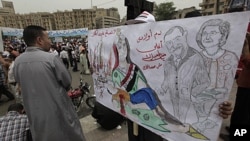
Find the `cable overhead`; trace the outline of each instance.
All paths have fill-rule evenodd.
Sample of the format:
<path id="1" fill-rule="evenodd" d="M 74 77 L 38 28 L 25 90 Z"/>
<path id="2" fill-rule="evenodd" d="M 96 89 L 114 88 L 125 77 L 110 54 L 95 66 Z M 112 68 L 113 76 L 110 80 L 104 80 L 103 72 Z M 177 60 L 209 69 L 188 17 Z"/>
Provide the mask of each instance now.
<path id="1" fill-rule="evenodd" d="M 108 4 L 116 1 L 117 0 L 112 0 L 110 1 L 96 5 L 96 6 L 100 6 Z"/>

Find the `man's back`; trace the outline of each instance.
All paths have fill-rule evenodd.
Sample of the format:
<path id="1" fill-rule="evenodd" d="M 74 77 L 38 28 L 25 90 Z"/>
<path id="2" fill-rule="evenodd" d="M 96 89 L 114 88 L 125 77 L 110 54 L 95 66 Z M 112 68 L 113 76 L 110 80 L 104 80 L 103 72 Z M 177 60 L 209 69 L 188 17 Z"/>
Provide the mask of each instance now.
<path id="1" fill-rule="evenodd" d="M 68 141 L 72 140 L 77 141 L 83 141 L 83 136 L 81 127 L 76 113 L 73 108 L 71 101 L 66 92 L 70 88 L 71 82 L 71 76 L 60 59 L 52 54 L 44 51 L 36 47 L 28 47 L 25 52 L 18 57 L 15 62 L 14 71 L 15 77 L 17 82 L 20 83 L 22 89 L 21 90 L 23 98 L 24 106 L 31 126 L 30 127 L 33 139 L 37 141 L 48 141 L 61 140 Z"/>
<path id="2" fill-rule="evenodd" d="M 20 84 L 23 101 L 26 113 L 28 117 L 30 125 L 30 130 L 32 135 L 32 139 L 36 141 L 85 141 L 85 140 L 77 114 L 74 109 L 70 98 L 68 97 L 67 92 L 70 88 L 71 82 L 71 76 L 69 72 L 64 65 L 60 58 L 50 53 L 48 53 L 50 49 L 52 44 L 47 31 L 42 26 L 31 25 L 24 28 L 23 34 L 23 38 L 27 46 L 26 51 L 16 58 L 14 68 L 14 74 L 16 81 Z"/>

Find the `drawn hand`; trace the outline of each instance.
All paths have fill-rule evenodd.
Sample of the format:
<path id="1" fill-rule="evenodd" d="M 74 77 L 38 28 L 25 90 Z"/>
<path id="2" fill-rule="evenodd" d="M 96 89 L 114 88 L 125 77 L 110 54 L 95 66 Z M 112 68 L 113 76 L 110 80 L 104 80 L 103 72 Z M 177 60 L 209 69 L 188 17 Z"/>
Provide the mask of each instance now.
<path id="1" fill-rule="evenodd" d="M 215 92 L 217 92 L 217 94 L 215 96 L 216 99 L 223 98 L 224 98 L 224 97 L 228 90 L 226 90 L 228 89 L 224 87 L 222 88 L 217 88 L 211 89 Z"/>
<path id="2" fill-rule="evenodd" d="M 207 89 L 203 91 L 198 95 L 197 94 L 197 99 L 215 99 L 222 98 L 227 91 L 227 89 L 225 88 L 214 88 L 212 89 Z"/>
<path id="3" fill-rule="evenodd" d="M 122 101 L 123 100 L 126 102 L 130 101 L 130 94 L 126 91 L 121 89 L 117 89 L 119 90 L 114 94 L 112 96 L 112 100 L 115 100 L 120 101 L 122 97 Z"/>

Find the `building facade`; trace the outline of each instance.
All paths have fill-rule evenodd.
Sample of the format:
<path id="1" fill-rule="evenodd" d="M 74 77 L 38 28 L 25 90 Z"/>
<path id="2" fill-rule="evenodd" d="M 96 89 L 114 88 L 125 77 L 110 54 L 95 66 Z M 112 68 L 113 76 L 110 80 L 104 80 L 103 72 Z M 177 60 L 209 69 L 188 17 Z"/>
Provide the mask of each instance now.
<path id="1" fill-rule="evenodd" d="M 194 7 L 189 7 L 191 8 L 187 8 L 181 9 L 176 11 L 176 13 L 173 18 L 174 19 L 180 19 L 185 17 L 186 13 L 196 10 L 196 8 Z"/>
<path id="2" fill-rule="evenodd" d="M 228 4 L 228 0 L 203 0 L 199 5 L 201 8 L 201 12 L 203 16 L 210 15 L 220 14 L 225 13 L 225 9 L 226 9 Z"/>
<path id="3" fill-rule="evenodd" d="M 2 7 L 0 7 L 0 26 L 4 26 L 4 18 L 1 16 L 11 14 L 15 14 L 14 6 L 12 2 L 7 1 L 3 1 L 3 0 L 0 2 L 2 3 Z"/>
<path id="4" fill-rule="evenodd" d="M 107 28 L 111 27 L 118 26 L 120 25 L 120 21 L 113 17 L 109 16 L 105 16 L 97 18 L 96 19 L 96 29 Z"/>
<path id="5" fill-rule="evenodd" d="M 15 13 L 14 6 L 12 2 L 8 1 L 2 1 L 4 0 L 0 1 L 2 2 L 2 8 L 0 8 L 0 15 L 3 15 L 11 13 Z"/>
<path id="6" fill-rule="evenodd" d="M 44 27 L 48 30 L 62 30 L 73 29 L 82 28 L 95 29 L 97 24 L 98 25 L 105 25 L 105 27 L 111 27 L 115 25 L 120 25 L 116 23 L 119 22 L 120 24 L 120 16 L 117 8 L 112 8 L 106 9 L 102 8 L 98 8 L 95 6 L 91 9 L 74 9 L 70 11 L 66 10 L 67 11 L 58 11 L 53 13 L 43 12 L 24 14 L 15 14 L 15 11 L 12 2 L 8 2 L 4 4 L 2 4 L 3 6 L 2 11 L 8 11 L 9 9 L 9 12 L 2 12 L 2 15 L 1 12 L 1 8 L 0 11 L 0 26 L 5 27 L 15 28 L 19 28 L 21 29 L 29 25 L 38 25 Z M 98 19 L 103 19 L 101 20 L 96 20 Z M 106 24 L 110 23 L 110 25 Z M 4 3 L 4 1 L 1 2 Z M 100 22 L 102 23 L 97 23 Z"/>

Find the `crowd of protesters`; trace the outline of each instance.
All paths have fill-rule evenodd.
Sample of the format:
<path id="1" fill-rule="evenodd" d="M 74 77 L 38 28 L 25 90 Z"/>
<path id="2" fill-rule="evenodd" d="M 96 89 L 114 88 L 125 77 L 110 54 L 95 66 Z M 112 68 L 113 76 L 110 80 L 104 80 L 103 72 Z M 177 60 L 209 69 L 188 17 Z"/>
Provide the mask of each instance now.
<path id="1" fill-rule="evenodd" d="M 89 66 L 88 63 L 83 63 L 83 60 L 80 59 L 80 55 L 81 56 L 87 59 L 87 46 L 86 41 L 80 41 L 76 39 L 72 39 L 69 41 L 65 40 L 64 42 L 54 43 L 56 44 L 52 45 L 51 50 L 50 52 L 54 53 L 54 54 L 59 56 L 63 61 L 63 62 L 67 68 L 72 67 L 72 71 L 74 72 L 79 71 L 79 68 L 82 74 L 90 74 L 88 70 Z M 80 68 L 78 66 L 78 62 L 80 62 Z M 86 60 L 87 62 L 89 61 L 87 60 Z M 85 66 L 83 65 L 85 64 Z"/>
<path id="2" fill-rule="evenodd" d="M 16 84 L 13 73 L 13 69 L 15 58 L 25 51 L 26 47 L 27 47 L 23 39 L 16 38 L 12 38 L 12 39 L 7 38 L 3 40 L 3 47 L 4 51 L 0 53 L 0 103 L 5 102 L 2 97 L 2 95 L 4 95 L 8 98 L 7 101 L 16 100 L 16 102 L 18 102 L 22 103 L 22 100 L 20 94 L 20 87 Z M 67 69 L 72 69 L 73 72 L 81 71 L 81 74 L 90 74 L 89 68 L 89 64 L 87 54 L 87 42 L 83 39 L 72 38 L 70 39 L 66 39 L 62 42 L 54 42 L 51 47 L 50 52 L 57 56 L 61 58 Z M 80 65 L 78 68 L 78 61 Z"/>
<path id="3" fill-rule="evenodd" d="M 5 41 L 4 39 L 4 51 L 0 53 L 0 76 L 1 74 L 0 81 L 0 97 L 1 99 L 3 94 L 4 95 L 8 98 L 8 101 L 14 100 L 16 96 L 16 98 L 17 102 L 18 101 L 19 95 L 19 88 L 15 81 L 13 73 L 13 69 L 15 58 L 19 56 L 25 50 L 25 46 L 24 42 L 21 41 L 16 39 L 12 41 L 6 39 Z M 1 102 L 3 102 L 2 100 Z"/>
<path id="4" fill-rule="evenodd" d="M 68 62 L 72 68 L 73 72 L 79 71 L 77 66 L 80 54 L 79 47 L 82 51 L 88 49 L 84 46 L 79 46 L 82 44 L 87 45 L 82 41 L 73 39 L 58 43 L 52 43 L 45 28 L 38 26 L 29 26 L 24 29 L 23 35 L 23 39 L 14 38 L 10 39 L 4 39 L 3 48 L 4 51 L 0 53 L 0 97 L 3 93 L 8 99 L 6 100 L 1 97 L 1 103 L 14 100 L 17 103 L 23 104 L 27 116 L 23 114 L 17 109 L 8 109 L 8 113 L 0 119 L 0 140 L 26 140 L 26 129 L 30 128 L 30 131 L 34 140 L 71 140 L 85 140 L 83 134 L 79 120 L 71 102 L 71 99 L 66 94 L 71 85 L 72 79 L 69 66 L 64 67 L 64 62 Z M 23 129 L 19 128 L 19 125 L 23 126 L 24 122 L 27 123 L 27 117 L 29 118 L 29 125 L 26 123 Z M 41 123 L 41 125 L 37 127 L 37 123 Z M 52 125 L 53 122 L 53 127 L 47 126 L 45 125 Z M 49 129 L 53 130 L 52 135 Z"/>

